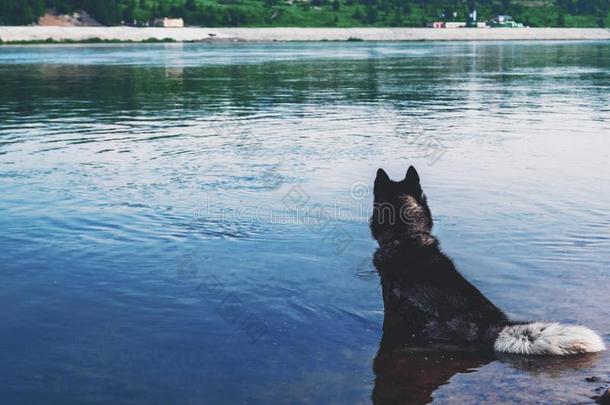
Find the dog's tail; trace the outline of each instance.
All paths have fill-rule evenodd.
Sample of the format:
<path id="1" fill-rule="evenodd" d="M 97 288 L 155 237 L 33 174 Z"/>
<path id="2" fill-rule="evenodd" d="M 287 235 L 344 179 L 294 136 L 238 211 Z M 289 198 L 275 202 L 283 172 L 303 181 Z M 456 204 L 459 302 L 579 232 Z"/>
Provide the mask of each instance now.
<path id="1" fill-rule="evenodd" d="M 593 331 L 583 326 L 569 325 L 562 325 L 558 323 L 535 322 L 523 324 L 517 324 L 503 327 L 494 343 L 494 350 L 498 352 L 528 355 L 564 355 L 599 352 L 606 349 L 602 338 Z"/>

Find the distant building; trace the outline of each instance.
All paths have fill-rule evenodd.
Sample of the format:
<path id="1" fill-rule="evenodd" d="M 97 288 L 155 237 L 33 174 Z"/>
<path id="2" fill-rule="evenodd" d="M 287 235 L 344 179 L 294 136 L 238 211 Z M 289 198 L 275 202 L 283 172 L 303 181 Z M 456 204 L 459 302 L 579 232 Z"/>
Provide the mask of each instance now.
<path id="1" fill-rule="evenodd" d="M 180 28 L 184 27 L 184 22 L 182 18 L 170 18 L 166 17 L 164 18 L 158 18 L 154 20 L 154 26 L 158 27 L 173 28 Z"/>
<path id="2" fill-rule="evenodd" d="M 467 26 L 466 22 L 446 22 L 445 24 L 445 28 L 460 28 L 465 27 Z"/>
<path id="3" fill-rule="evenodd" d="M 427 27 L 430 28 L 458 28 L 467 27 L 467 24 L 463 22 L 442 22 L 436 21 L 438 22 L 431 22 L 427 23 Z M 485 22 L 477 22 L 475 26 L 477 28 L 487 28 L 487 23 Z"/>
<path id="4" fill-rule="evenodd" d="M 521 23 L 515 22 L 511 16 L 509 15 L 497 15 L 490 21 L 490 25 L 493 27 L 516 28 L 522 28 L 525 26 Z"/>
<path id="5" fill-rule="evenodd" d="M 477 20 L 477 12 L 478 11 L 474 10 L 468 15 L 469 21 L 469 26 L 476 26 Z"/>
<path id="6" fill-rule="evenodd" d="M 431 22 L 427 24 L 427 27 L 430 28 L 445 28 L 445 22 L 441 22 L 437 21 L 438 22 Z"/>

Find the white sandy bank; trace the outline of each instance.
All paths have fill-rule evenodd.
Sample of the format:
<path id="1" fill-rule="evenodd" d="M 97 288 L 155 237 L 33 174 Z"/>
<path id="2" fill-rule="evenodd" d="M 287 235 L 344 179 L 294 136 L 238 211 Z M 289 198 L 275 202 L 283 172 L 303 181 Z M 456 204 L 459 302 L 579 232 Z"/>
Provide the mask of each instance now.
<path id="1" fill-rule="evenodd" d="M 385 28 L 203 28 L 143 28 L 121 27 L 67 27 L 29 26 L 27 27 L 0 27 L 0 40 L 5 42 L 18 41 L 35 41 L 51 39 L 57 41 L 67 40 L 80 41 L 95 38 L 105 40 L 140 41 L 153 38 L 158 39 L 172 38 L 177 41 L 200 41 L 204 40 L 225 41 L 310 41 L 358 39 L 376 41 L 398 41 L 505 40 L 610 40 L 610 29 L 592 28 L 497 28 L 475 29 Z"/>

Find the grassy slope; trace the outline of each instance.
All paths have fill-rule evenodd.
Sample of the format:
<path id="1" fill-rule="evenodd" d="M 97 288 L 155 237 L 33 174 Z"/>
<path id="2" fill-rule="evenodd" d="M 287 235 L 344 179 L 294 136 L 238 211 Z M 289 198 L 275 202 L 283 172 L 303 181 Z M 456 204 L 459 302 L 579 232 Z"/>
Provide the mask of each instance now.
<path id="1" fill-rule="evenodd" d="M 610 0 L 368 0 L 114 0 L 110 1 L 78 0 L 0 0 L 0 25 L 29 25 L 44 13 L 45 6 L 54 5 L 60 13 L 71 13 L 83 9 L 103 24 L 118 25 L 124 19 L 130 23 L 134 20 L 140 25 L 145 25 L 151 18 L 168 16 L 173 17 L 184 17 L 187 25 L 216 27 L 221 26 L 262 27 L 386 27 L 391 26 L 422 27 L 428 22 L 438 20 L 442 11 L 458 12 L 457 21 L 466 21 L 469 3 L 476 2 L 479 21 L 486 21 L 496 14 L 512 14 L 517 21 L 533 27 L 589 27 L 610 26 L 610 19 L 607 14 L 610 7 Z M 582 15 L 559 14 L 559 5 L 574 13 L 581 12 L 590 14 Z M 597 16 L 606 13 L 604 18 Z"/>
<path id="2" fill-rule="evenodd" d="M 338 11 L 334 11 L 330 5 L 315 7 L 307 7 L 302 3 L 288 4 L 284 1 L 280 1 L 274 6 L 267 6 L 263 0 L 196 0 L 200 5 L 212 7 L 219 13 L 232 9 L 238 9 L 247 15 L 246 21 L 239 26 L 252 27 L 328 27 L 401 26 L 422 27 L 427 22 L 435 20 L 436 10 L 425 10 L 417 6 L 412 6 L 409 14 L 404 14 L 397 16 L 395 12 L 384 13 L 377 10 L 377 17 L 374 22 L 366 20 L 366 8 L 362 5 L 353 4 L 349 5 L 342 0 Z M 522 6 L 522 11 L 515 14 L 517 20 L 531 26 L 559 26 L 560 16 L 553 2 L 545 1 L 526 1 L 514 2 Z M 564 15 L 563 27 L 599 27 L 598 18 L 594 16 L 580 16 Z M 489 8 L 478 7 L 479 21 L 484 21 L 492 17 L 494 11 Z M 136 9 L 136 18 L 143 20 L 150 18 L 150 11 L 141 9 Z M 461 8 L 457 20 L 465 21 L 466 8 Z M 165 0 L 165 4 L 182 4 L 180 0 Z M 156 5 L 160 0 L 148 0 L 147 5 Z M 605 19 L 605 26 L 610 26 L 610 16 Z M 361 18 L 355 17 L 359 13 Z M 271 18 L 275 13 L 275 18 Z M 216 25 L 225 25 L 220 23 Z"/>

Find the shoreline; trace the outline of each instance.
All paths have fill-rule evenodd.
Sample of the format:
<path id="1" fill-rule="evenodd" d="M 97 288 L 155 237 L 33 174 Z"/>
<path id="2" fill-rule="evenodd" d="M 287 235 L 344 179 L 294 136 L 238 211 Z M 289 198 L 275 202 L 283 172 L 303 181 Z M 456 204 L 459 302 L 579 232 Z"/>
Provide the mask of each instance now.
<path id="1" fill-rule="evenodd" d="M 610 40 L 610 29 L 600 28 L 466 28 L 444 29 L 422 28 L 198 28 L 153 28 L 115 27 L 90 27 L 28 26 L 24 27 L 2 26 L 0 30 L 0 40 L 2 44 L 78 43 L 115 42 L 256 42 L 329 41 L 492 41 L 515 40 Z"/>

